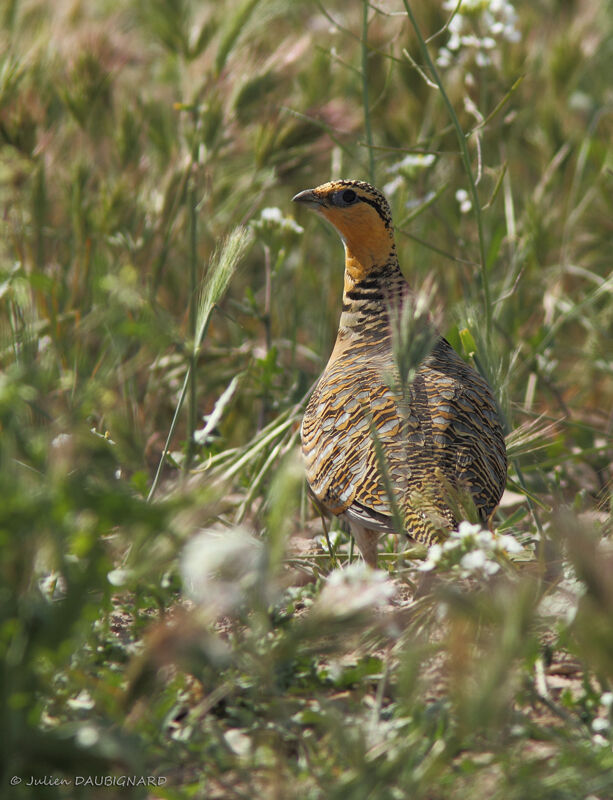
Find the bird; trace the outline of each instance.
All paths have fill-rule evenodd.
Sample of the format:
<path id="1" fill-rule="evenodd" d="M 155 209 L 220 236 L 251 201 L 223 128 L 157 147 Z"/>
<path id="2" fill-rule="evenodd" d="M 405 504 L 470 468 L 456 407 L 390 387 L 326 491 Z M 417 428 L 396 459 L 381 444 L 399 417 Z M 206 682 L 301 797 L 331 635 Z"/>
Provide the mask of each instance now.
<path id="1" fill-rule="evenodd" d="M 403 533 L 411 540 L 428 546 L 444 540 L 459 523 L 458 501 L 461 491 L 471 497 L 481 522 L 486 524 L 499 502 L 506 484 L 507 462 L 504 436 L 498 407 L 488 382 L 458 355 L 445 338 L 434 329 L 429 351 L 416 366 L 407 390 L 400 389 L 399 370 L 393 342 L 393 313 L 414 295 L 399 266 L 390 207 L 383 193 L 365 181 L 338 179 L 297 193 L 292 201 L 313 210 L 330 223 L 340 236 L 345 249 L 344 289 L 337 337 L 327 364 L 310 397 L 301 423 L 301 442 L 308 486 L 319 507 L 346 522 L 367 566 L 377 567 L 377 542 L 383 533 Z"/>

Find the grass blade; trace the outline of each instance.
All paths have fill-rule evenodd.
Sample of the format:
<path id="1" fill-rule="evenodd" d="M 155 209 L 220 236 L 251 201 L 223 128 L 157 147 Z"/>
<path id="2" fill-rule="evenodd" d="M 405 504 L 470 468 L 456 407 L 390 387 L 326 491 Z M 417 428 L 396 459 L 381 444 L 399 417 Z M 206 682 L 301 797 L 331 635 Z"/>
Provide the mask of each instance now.
<path id="1" fill-rule="evenodd" d="M 198 311 L 196 319 L 196 335 L 194 343 L 194 354 L 198 354 L 206 333 L 214 306 L 223 296 L 231 278 L 245 253 L 251 238 L 250 230 L 238 227 L 234 230 L 228 238 L 214 254 L 204 281 L 198 307 Z M 147 500 L 151 501 L 158 487 L 164 462 L 166 458 L 184 400 L 186 395 L 191 373 L 195 363 L 195 359 L 190 361 L 190 365 L 187 372 L 156 473 Z"/>

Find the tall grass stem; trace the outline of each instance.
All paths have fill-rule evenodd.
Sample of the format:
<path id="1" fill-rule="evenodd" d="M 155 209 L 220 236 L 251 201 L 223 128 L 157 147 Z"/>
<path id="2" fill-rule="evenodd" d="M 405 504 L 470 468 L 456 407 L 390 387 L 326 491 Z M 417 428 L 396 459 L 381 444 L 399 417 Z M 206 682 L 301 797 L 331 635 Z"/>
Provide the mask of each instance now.
<path id="1" fill-rule="evenodd" d="M 151 501 L 158 487 L 163 467 L 187 392 L 192 371 L 196 369 L 198 355 L 203 341 L 206 335 L 214 306 L 224 294 L 231 279 L 251 240 L 251 232 L 245 228 L 237 227 L 214 254 L 203 279 L 199 302 L 197 307 L 193 358 L 191 358 L 163 450 L 147 500 Z"/>
<path id="2" fill-rule="evenodd" d="M 197 265 L 197 198 L 196 165 L 192 162 L 192 173 L 189 180 L 187 197 L 189 218 L 189 257 L 190 279 L 189 322 L 190 339 L 194 342 L 194 346 L 190 348 L 189 361 L 189 399 L 187 445 L 187 451 L 184 466 L 185 472 L 189 471 L 193 459 L 195 448 L 194 436 L 196 427 L 197 405 L 197 372 L 196 368 L 197 358 L 196 346 L 197 324 L 197 296 L 198 288 Z"/>

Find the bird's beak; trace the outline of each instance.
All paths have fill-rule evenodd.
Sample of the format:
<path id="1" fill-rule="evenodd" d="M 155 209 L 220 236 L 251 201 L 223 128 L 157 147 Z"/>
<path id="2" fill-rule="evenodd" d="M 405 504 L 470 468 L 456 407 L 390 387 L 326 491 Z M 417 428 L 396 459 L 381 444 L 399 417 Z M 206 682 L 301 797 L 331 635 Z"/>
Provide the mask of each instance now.
<path id="1" fill-rule="evenodd" d="M 314 190 L 304 190 L 295 195 L 292 199 L 292 201 L 306 205 L 306 206 L 314 209 L 318 209 L 324 206 L 324 200 L 316 194 Z"/>

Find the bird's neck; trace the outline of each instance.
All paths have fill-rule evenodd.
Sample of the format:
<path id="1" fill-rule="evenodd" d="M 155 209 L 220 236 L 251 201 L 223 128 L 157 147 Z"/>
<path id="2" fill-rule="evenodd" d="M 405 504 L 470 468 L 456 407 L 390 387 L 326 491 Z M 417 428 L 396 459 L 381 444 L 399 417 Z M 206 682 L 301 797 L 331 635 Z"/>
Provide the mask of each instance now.
<path id="1" fill-rule="evenodd" d="M 366 264 L 355 256 L 350 247 L 346 243 L 345 248 L 346 253 L 342 310 L 339 326 L 339 336 L 354 335 L 366 331 L 376 333 L 388 328 L 388 311 L 391 305 L 397 304 L 404 296 L 408 290 L 406 281 L 400 270 L 395 248 L 392 242 L 391 248 L 380 259 L 370 259 Z"/>

